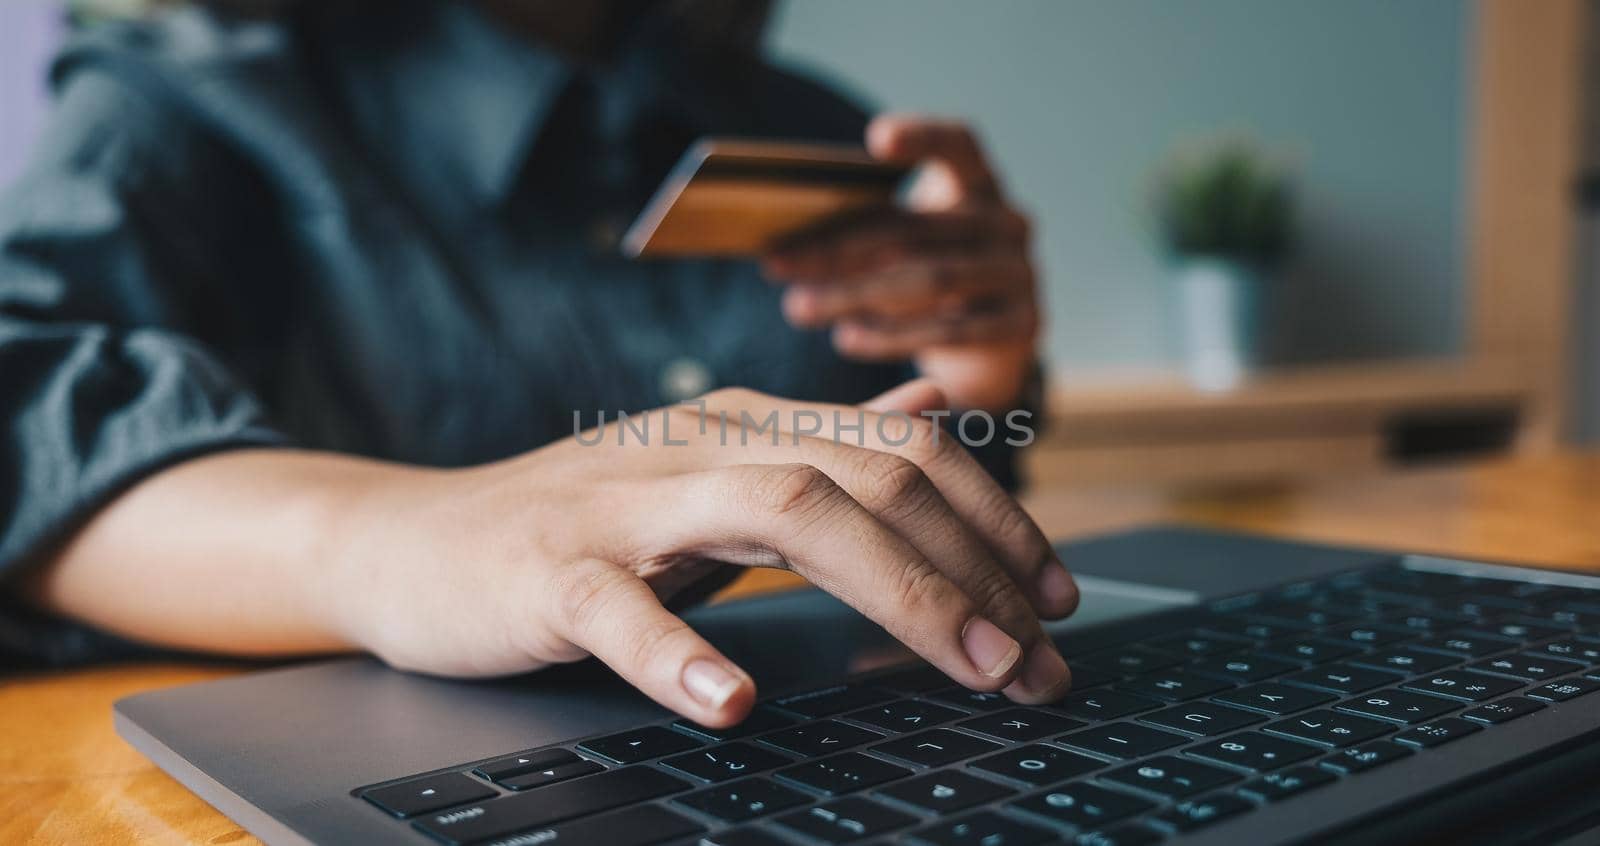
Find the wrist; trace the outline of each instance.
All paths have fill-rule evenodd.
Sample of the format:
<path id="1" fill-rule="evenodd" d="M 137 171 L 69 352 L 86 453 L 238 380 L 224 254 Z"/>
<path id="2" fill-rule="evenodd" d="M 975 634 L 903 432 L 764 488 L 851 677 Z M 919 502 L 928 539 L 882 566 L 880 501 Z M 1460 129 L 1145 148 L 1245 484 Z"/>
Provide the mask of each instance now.
<path id="1" fill-rule="evenodd" d="M 339 456 L 320 482 L 309 506 L 310 572 L 302 584 L 302 603 L 316 624 L 343 649 L 372 651 L 375 634 L 384 623 L 378 593 L 408 544 L 403 530 L 416 521 L 406 515 L 413 513 L 417 487 L 444 471 Z"/>

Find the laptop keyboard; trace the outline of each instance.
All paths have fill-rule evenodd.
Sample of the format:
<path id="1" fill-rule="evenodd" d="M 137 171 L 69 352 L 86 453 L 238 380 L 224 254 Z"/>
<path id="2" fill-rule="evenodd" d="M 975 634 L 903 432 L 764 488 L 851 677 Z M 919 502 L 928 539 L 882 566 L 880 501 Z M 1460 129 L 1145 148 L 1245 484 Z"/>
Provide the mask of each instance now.
<path id="1" fill-rule="evenodd" d="M 1412 570 L 1388 566 L 1228 599 L 1176 616 L 1169 630 L 1155 621 L 1132 643 L 1076 654 L 1065 638 L 1075 689 L 1058 704 L 1034 707 L 957 687 L 930 666 L 896 669 L 838 686 L 767 700 L 739 727 L 712 730 L 684 720 L 656 724 L 355 790 L 354 795 L 441 843 L 515 845 L 581 843 L 728 846 L 901 842 L 943 846 L 1116 845 L 1154 843 L 1458 742 L 1469 743 L 1507 722 L 1600 690 L 1600 591 Z"/>

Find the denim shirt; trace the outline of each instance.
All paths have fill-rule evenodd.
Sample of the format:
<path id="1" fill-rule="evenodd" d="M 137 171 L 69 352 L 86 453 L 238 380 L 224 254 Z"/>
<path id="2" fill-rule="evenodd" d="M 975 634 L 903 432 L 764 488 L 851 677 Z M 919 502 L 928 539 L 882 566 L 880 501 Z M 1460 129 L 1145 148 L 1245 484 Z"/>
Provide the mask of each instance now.
<path id="1" fill-rule="evenodd" d="M 303 3 L 291 18 L 242 22 L 190 7 L 151 22 L 95 28 L 68 45 L 52 67 L 56 112 L 26 171 L 0 204 L 0 579 L 15 578 L 122 489 L 178 460 L 227 448 L 287 444 L 435 466 L 465 465 L 510 456 L 574 433 L 573 414 L 653 408 L 717 386 L 742 385 L 785 397 L 857 402 L 912 376 L 910 366 L 849 362 L 832 351 L 826 332 L 794 330 L 781 318 L 778 291 L 747 260 L 628 261 L 617 252 L 618 235 L 689 142 L 706 134 L 860 142 L 866 114 L 844 98 L 752 55 L 710 55 L 680 47 L 667 23 L 644 16 L 607 60 L 581 63 L 499 29 L 469 3 L 407 1 L 346 15 Z M 6 604 L 0 612 L 0 662 L 69 663 L 118 652 L 116 640 Z M 1010 456 L 1000 452 L 985 462 L 1008 479 Z"/>

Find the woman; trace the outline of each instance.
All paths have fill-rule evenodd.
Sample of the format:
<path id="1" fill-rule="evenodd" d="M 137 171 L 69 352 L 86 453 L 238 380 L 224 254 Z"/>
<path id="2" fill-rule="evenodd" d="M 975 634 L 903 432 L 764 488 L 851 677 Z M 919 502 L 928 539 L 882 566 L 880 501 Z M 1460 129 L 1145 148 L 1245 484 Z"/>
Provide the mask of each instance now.
<path id="1" fill-rule="evenodd" d="M 1031 703 L 1064 693 L 1069 673 L 1038 621 L 1071 613 L 1077 590 L 1037 528 L 973 457 L 915 414 L 940 407 L 1005 409 L 1020 401 L 1038 323 L 1024 219 L 1008 207 L 972 136 L 957 125 L 893 116 L 873 120 L 834 94 L 764 63 L 755 51 L 765 7 L 731 3 L 414 2 L 291 5 L 263 19 L 192 7 L 145 25 L 99 28 L 67 48 L 52 70 L 59 106 L 31 165 L 0 211 L 0 573 L 7 581 L 4 645 L 17 659 L 59 664 L 111 655 L 134 644 L 259 656 L 367 649 L 400 668 L 462 676 L 514 673 L 594 655 L 665 706 L 711 726 L 737 722 L 755 696 L 751 679 L 664 608 L 701 597 L 736 565 L 790 567 L 850 602 L 961 683 Z M 879 157 L 928 165 L 908 209 L 872 215 L 792 243 L 763 261 L 626 262 L 616 254 L 615 234 L 689 142 L 707 134 L 859 141 Z M 574 417 L 663 405 L 682 444 L 574 437 Z M 702 392 L 704 413 L 828 420 L 815 431 L 729 440 L 678 401 Z M 1010 456 L 991 447 L 978 457 L 1001 468 Z M 854 431 L 833 413 L 867 414 Z"/>

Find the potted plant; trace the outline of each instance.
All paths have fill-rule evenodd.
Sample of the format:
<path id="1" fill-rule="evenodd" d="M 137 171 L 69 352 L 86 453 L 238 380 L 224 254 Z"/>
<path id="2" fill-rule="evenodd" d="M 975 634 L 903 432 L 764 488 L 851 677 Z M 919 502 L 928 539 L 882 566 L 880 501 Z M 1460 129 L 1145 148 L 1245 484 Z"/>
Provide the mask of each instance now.
<path id="1" fill-rule="evenodd" d="M 1248 140 L 1224 140 L 1178 150 L 1158 174 L 1156 198 L 1160 234 L 1171 262 L 1176 283 L 1187 373 L 1193 385 L 1203 390 L 1218 391 L 1235 387 L 1259 361 L 1262 288 L 1277 269 L 1290 247 L 1294 222 L 1290 180 L 1287 170 Z"/>

